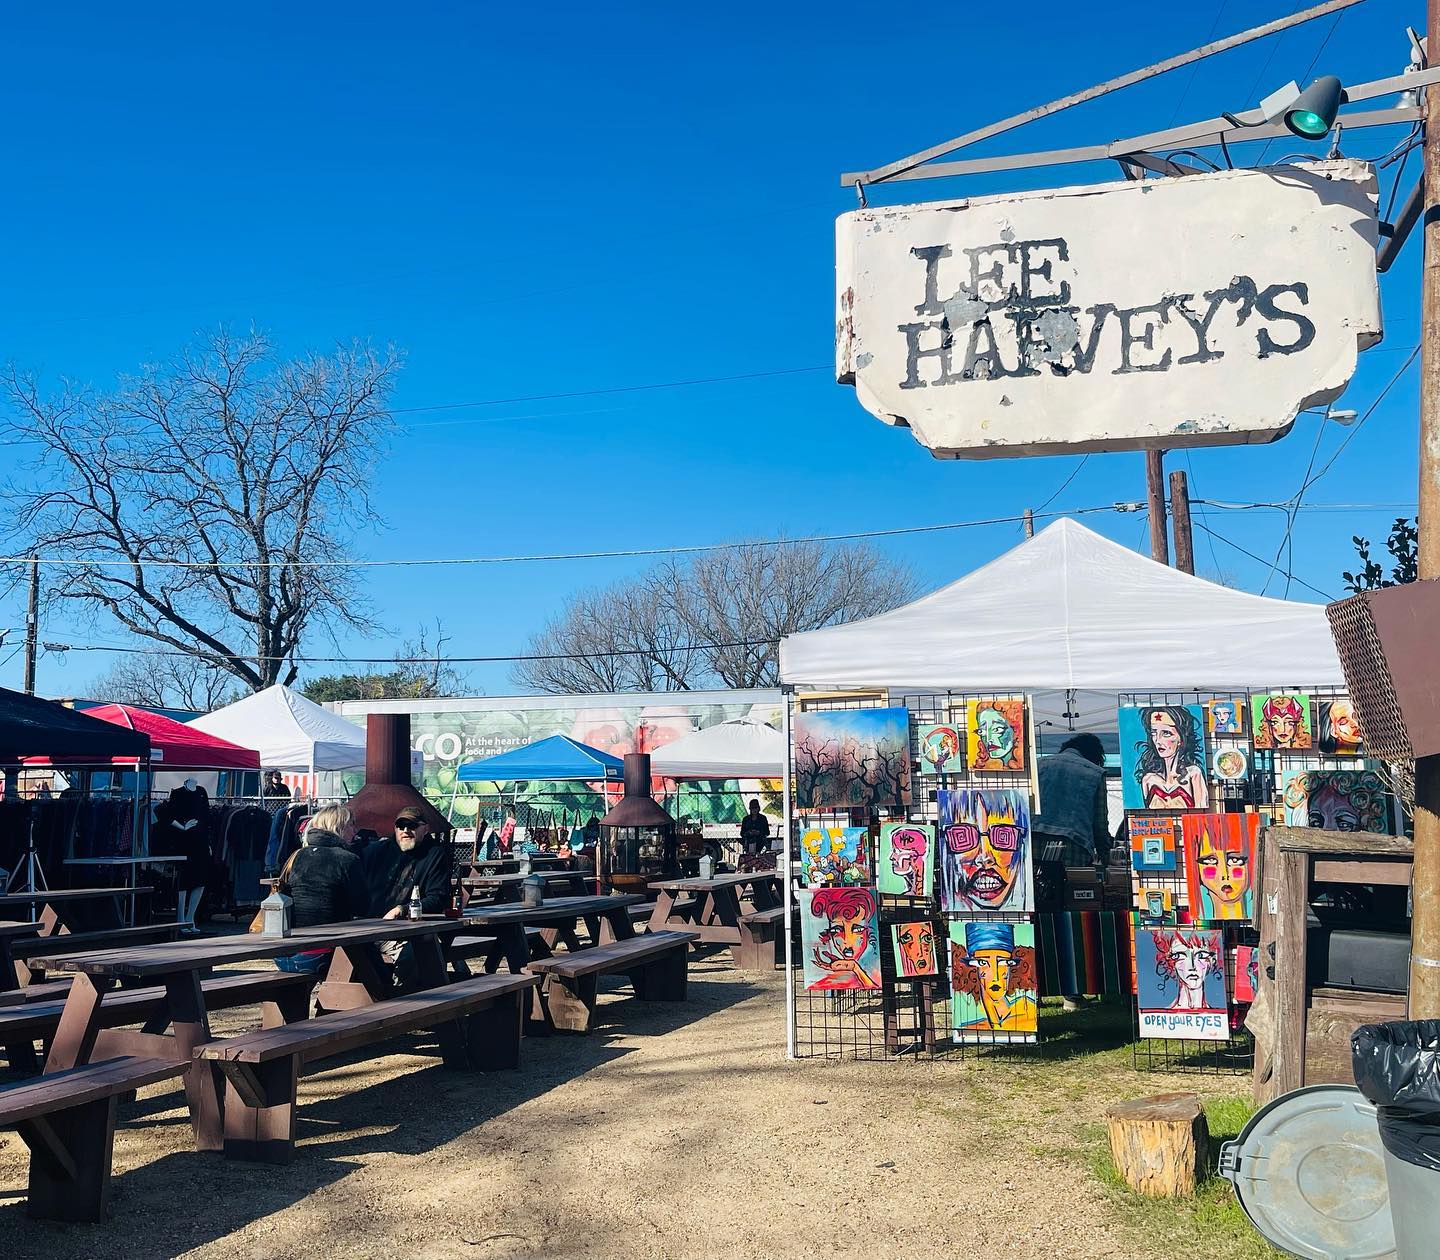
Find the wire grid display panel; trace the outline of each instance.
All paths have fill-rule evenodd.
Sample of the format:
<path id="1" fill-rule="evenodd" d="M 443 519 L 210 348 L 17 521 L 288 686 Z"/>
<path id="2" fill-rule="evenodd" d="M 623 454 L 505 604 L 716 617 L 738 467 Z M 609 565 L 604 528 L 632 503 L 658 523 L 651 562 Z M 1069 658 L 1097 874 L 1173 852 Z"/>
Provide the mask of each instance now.
<path id="1" fill-rule="evenodd" d="M 1210 802 L 1207 812 L 1234 813 L 1257 812 L 1264 824 L 1285 822 L 1284 789 L 1293 771 L 1322 769 L 1355 769 L 1367 763 L 1362 754 L 1321 750 L 1321 708 L 1349 698 L 1342 687 L 1275 686 L 1262 691 L 1130 693 L 1120 696 L 1121 705 L 1148 707 L 1200 705 L 1205 715 L 1205 766 Z M 1249 1005 L 1235 1001 L 1237 949 L 1259 946 L 1259 934 L 1253 925 L 1202 921 L 1201 925 L 1222 930 L 1230 1027 L 1228 1039 L 1214 1042 L 1137 1037 L 1134 1048 L 1135 1066 L 1150 1070 L 1249 1071 L 1253 1066 L 1255 1044 L 1242 1022 Z M 1270 696 L 1296 696 L 1307 715 L 1309 747 L 1291 749 L 1256 747 L 1255 708 Z M 1132 870 L 1132 933 L 1141 924 L 1142 889 L 1168 893 L 1175 910 L 1192 911 L 1183 844 L 1177 844 L 1176 870 L 1168 872 Z M 1218 734 L 1210 729 L 1209 704 L 1233 700 L 1238 731 Z M 1243 777 L 1231 781 L 1220 777 L 1221 755 L 1229 749 L 1241 753 L 1246 761 Z M 1186 811 L 1127 809 L 1127 820 L 1181 813 Z M 1375 765 L 1376 772 L 1393 794 L 1394 784 L 1383 765 Z M 1404 826 L 1398 800 L 1392 799 L 1395 827 Z M 1260 875 L 1256 869 L 1250 876 L 1258 906 Z M 1137 986 L 1141 955 L 1136 949 Z M 1138 1029 L 1138 994 L 1134 1007 Z"/>
<path id="2" fill-rule="evenodd" d="M 905 707 L 909 716 L 910 798 L 908 805 L 797 811 L 792 850 L 803 832 L 818 827 L 865 826 L 872 885 L 877 868 L 879 829 L 889 822 L 924 823 L 936 834 L 934 890 L 930 899 L 877 893 L 881 990 L 809 991 L 805 988 L 798 911 L 788 926 L 797 952 L 789 980 L 794 993 L 796 1057 L 879 1059 L 897 1056 L 925 1058 L 1037 1053 L 1039 1043 L 1012 1041 L 1007 1034 L 971 1030 L 962 1043 L 952 1040 L 948 924 L 969 919 L 1035 924 L 1035 913 L 942 912 L 940 896 L 940 791 L 968 788 L 1010 789 L 1023 794 L 1033 821 L 1036 802 L 1033 780 L 1035 762 L 1034 733 L 1029 698 L 1016 693 L 873 692 L 802 699 L 797 708 L 804 712 L 866 708 Z M 1024 701 L 1023 768 L 1009 771 L 972 772 L 965 745 L 967 705 L 999 700 Z M 890 928 L 903 922 L 928 922 L 935 927 L 938 976 L 929 979 L 897 976 Z M 950 768 L 941 769 L 921 755 L 917 733 L 939 724 L 957 727 L 963 741 Z M 801 887 L 797 866 L 793 886 Z"/>

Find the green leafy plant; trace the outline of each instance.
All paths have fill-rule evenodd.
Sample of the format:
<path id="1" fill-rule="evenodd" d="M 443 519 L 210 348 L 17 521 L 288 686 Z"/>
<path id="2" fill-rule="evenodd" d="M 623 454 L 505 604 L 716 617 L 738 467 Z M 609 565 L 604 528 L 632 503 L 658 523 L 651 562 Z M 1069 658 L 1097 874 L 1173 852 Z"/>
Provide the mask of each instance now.
<path id="1" fill-rule="evenodd" d="M 1385 544 L 1393 563 L 1388 576 L 1383 565 L 1371 557 L 1371 541 L 1358 535 L 1351 537 L 1362 566 L 1358 572 L 1347 571 L 1342 574 L 1348 591 L 1354 593 L 1406 584 L 1416 581 L 1418 574 L 1418 522 L 1404 517 L 1396 519 Z"/>

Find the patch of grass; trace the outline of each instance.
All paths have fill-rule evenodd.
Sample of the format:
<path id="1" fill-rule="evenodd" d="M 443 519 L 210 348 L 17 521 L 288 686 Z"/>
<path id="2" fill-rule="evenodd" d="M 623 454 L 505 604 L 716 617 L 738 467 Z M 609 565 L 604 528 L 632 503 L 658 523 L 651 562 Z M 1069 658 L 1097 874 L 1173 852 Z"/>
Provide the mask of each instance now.
<path id="1" fill-rule="evenodd" d="M 1111 1160 L 1107 1133 L 1103 1125 L 1086 1125 L 1080 1131 L 1081 1150 L 1092 1173 L 1103 1186 L 1122 1226 L 1160 1255 L 1202 1254 L 1213 1260 L 1273 1260 L 1284 1255 L 1265 1241 L 1245 1215 L 1228 1182 L 1213 1171 L 1220 1144 L 1237 1136 L 1254 1110 L 1248 1099 L 1231 1095 L 1202 1100 L 1211 1134 L 1210 1168 L 1191 1199 L 1156 1199 L 1134 1193 L 1123 1181 Z"/>

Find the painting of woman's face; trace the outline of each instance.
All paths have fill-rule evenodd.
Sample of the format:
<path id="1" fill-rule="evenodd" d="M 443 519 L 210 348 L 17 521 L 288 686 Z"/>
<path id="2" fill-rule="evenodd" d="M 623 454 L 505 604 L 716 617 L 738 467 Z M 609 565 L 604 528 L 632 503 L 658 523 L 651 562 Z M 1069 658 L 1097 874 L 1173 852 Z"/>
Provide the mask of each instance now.
<path id="1" fill-rule="evenodd" d="M 1198 870 L 1200 883 L 1213 900 L 1213 917 L 1222 918 L 1243 917 L 1246 896 L 1250 887 L 1250 866 L 1248 854 L 1239 850 L 1223 850 L 1213 846 L 1207 833 L 1200 845 L 1198 856 Z"/>
<path id="2" fill-rule="evenodd" d="M 1174 722 L 1168 714 L 1158 712 L 1151 715 L 1150 724 L 1150 737 L 1157 753 L 1164 759 L 1168 760 L 1177 755 L 1180 745 L 1180 734 Z"/>
<path id="3" fill-rule="evenodd" d="M 908 922 L 894 925 L 894 935 L 897 957 L 902 975 L 933 975 L 937 972 L 934 927 L 930 922 Z"/>
<path id="4" fill-rule="evenodd" d="M 1204 945 L 1188 944 L 1177 938 L 1171 945 L 1168 956 L 1173 973 L 1182 987 L 1193 991 L 1203 989 L 1206 975 L 1213 969 L 1216 961 L 1215 952 Z"/>

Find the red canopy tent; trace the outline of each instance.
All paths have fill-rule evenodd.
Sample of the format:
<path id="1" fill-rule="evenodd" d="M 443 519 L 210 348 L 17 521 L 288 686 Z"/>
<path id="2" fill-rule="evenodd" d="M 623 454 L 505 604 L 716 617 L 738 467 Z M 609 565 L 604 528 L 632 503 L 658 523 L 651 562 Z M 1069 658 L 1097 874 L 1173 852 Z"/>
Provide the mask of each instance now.
<path id="1" fill-rule="evenodd" d="M 85 716 L 130 729 L 149 737 L 151 745 L 150 761 L 152 769 L 259 770 L 261 757 L 257 751 L 246 749 L 149 710 L 125 704 L 107 704 L 84 710 Z M 135 757 L 116 756 L 107 760 L 116 765 L 135 764 Z M 52 764 L 51 758 L 32 758 L 25 761 L 30 765 Z"/>

